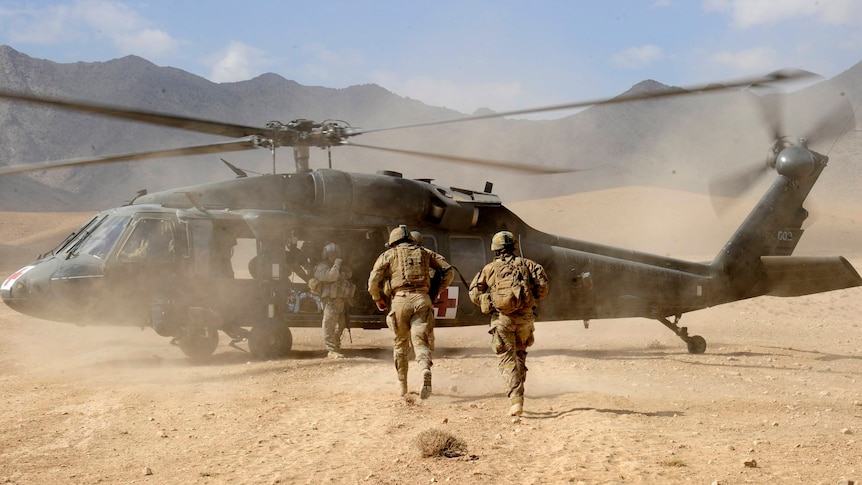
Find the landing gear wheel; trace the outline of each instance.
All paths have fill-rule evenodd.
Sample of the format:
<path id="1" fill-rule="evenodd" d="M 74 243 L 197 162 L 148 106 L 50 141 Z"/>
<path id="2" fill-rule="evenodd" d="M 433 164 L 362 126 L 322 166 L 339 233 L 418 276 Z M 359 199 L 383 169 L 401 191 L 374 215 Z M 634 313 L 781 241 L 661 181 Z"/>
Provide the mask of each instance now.
<path id="1" fill-rule="evenodd" d="M 218 330 L 210 327 L 192 327 L 187 329 L 185 335 L 176 339 L 177 344 L 185 355 L 192 359 L 203 359 L 212 355 L 217 347 L 219 342 Z"/>
<path id="2" fill-rule="evenodd" d="M 283 324 L 278 324 L 264 323 L 255 325 L 252 328 L 248 340 L 249 349 L 253 356 L 261 360 L 266 360 L 285 357 L 292 347 L 292 334 L 289 327 Z"/>
<path id="3" fill-rule="evenodd" d="M 703 354 L 706 349 L 706 342 L 704 338 L 698 335 L 689 336 L 687 327 L 681 327 L 678 325 L 681 315 L 676 314 L 673 322 L 669 321 L 666 317 L 661 317 L 657 318 L 662 324 L 672 331 L 687 344 L 688 352 L 692 354 Z"/>
<path id="4" fill-rule="evenodd" d="M 688 352 L 692 354 L 703 354 L 705 351 L 707 346 L 704 338 L 698 335 L 695 335 L 688 338 L 686 342 L 688 348 Z"/>

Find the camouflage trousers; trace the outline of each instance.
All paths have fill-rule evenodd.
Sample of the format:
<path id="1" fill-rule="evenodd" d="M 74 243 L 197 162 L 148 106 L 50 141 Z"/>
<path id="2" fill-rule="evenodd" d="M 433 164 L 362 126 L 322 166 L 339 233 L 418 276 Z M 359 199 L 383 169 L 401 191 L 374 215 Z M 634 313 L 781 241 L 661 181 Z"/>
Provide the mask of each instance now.
<path id="1" fill-rule="evenodd" d="M 529 313 L 509 316 L 497 313 L 492 316 L 491 327 L 489 331 L 492 337 L 492 350 L 499 356 L 498 367 L 507 387 L 507 394 L 513 402 L 523 402 L 524 388 L 527 370 L 526 364 L 527 348 L 534 343 L 534 327 L 535 315 L 531 312 Z"/>
<path id="2" fill-rule="evenodd" d="M 340 352 L 341 346 L 341 337 L 346 326 L 345 321 L 345 300 L 342 298 L 322 298 L 323 308 L 323 315 L 322 324 L 324 343 L 327 351 Z"/>
<path id="3" fill-rule="evenodd" d="M 406 380 L 411 350 L 415 352 L 415 358 L 421 370 L 430 369 L 433 364 L 432 359 L 432 354 L 434 339 L 433 331 L 434 327 L 432 302 L 428 294 L 423 292 L 412 292 L 408 293 L 398 292 L 392 299 L 390 311 L 386 318 L 387 324 L 394 333 L 393 357 L 399 380 Z"/>

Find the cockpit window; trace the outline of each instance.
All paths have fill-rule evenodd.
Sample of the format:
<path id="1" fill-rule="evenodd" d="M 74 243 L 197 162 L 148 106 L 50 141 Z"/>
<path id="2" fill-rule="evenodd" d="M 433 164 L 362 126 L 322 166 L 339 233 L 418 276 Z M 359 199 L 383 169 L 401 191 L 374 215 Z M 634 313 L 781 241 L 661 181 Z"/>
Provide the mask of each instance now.
<path id="1" fill-rule="evenodd" d="M 130 218 L 128 215 L 112 215 L 94 224 L 88 224 L 87 232 L 80 236 L 75 245 L 71 246 L 76 254 L 86 254 L 94 256 L 103 260 L 114 246 Z"/>
<path id="2" fill-rule="evenodd" d="M 91 219 L 79 229 L 71 234 L 47 254 L 57 254 L 61 252 L 65 249 L 69 247 L 72 242 L 76 240 L 81 238 L 84 233 L 94 225 L 95 221 L 99 218 L 96 216 Z"/>
<path id="3" fill-rule="evenodd" d="M 126 262 L 172 262 L 175 258 L 175 244 L 173 228 L 170 220 L 162 219 L 139 219 L 132 233 L 126 241 L 119 253 L 118 260 Z"/>

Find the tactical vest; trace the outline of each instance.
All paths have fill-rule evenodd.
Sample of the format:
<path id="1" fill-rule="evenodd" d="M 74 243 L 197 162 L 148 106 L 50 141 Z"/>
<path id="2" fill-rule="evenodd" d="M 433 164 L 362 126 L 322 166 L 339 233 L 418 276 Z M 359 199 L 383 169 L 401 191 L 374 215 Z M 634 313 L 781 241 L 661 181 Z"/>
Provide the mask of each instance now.
<path id="1" fill-rule="evenodd" d="M 390 284 L 393 293 L 399 290 L 406 289 L 418 289 L 427 291 L 430 285 L 430 255 L 420 247 L 409 245 L 400 245 L 393 248 L 394 258 L 390 265 Z"/>

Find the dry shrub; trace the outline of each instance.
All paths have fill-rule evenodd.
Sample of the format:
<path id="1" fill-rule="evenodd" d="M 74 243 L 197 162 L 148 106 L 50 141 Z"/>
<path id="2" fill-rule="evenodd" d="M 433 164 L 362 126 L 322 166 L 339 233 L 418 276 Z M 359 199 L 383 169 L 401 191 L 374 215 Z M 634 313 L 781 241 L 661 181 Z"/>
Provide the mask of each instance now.
<path id="1" fill-rule="evenodd" d="M 658 340 L 651 340 L 647 345 L 647 349 L 653 350 L 657 350 L 664 349 L 665 347 L 663 343 L 662 345 L 662 342 Z"/>
<path id="2" fill-rule="evenodd" d="M 416 442 L 420 452 L 423 457 L 445 457 L 450 458 L 462 456 L 466 454 L 467 448 L 466 443 L 447 432 L 436 429 L 428 429 L 419 433 L 416 439 Z"/>

